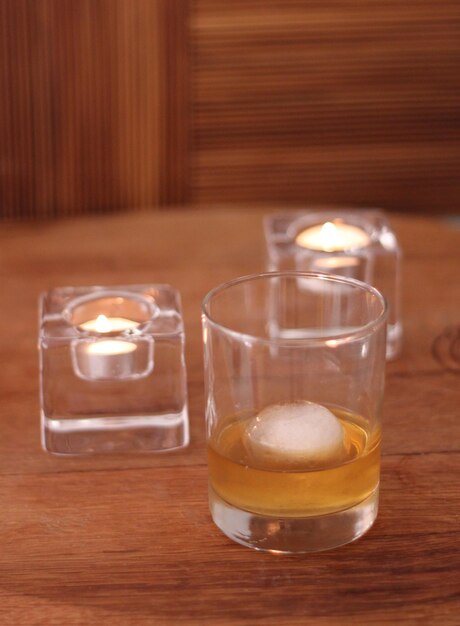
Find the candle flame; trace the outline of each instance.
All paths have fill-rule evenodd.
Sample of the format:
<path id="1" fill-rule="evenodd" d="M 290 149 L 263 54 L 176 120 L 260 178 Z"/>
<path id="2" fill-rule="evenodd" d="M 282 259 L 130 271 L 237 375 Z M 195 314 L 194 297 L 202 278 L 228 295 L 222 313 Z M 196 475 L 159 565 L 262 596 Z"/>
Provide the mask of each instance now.
<path id="1" fill-rule="evenodd" d="M 325 222 L 321 228 L 320 232 L 320 236 L 322 244 L 323 249 L 327 251 L 333 250 L 336 242 L 337 236 L 337 229 L 334 223 L 330 222 Z"/>
<path id="2" fill-rule="evenodd" d="M 112 325 L 108 319 L 105 315 L 102 314 L 97 317 L 95 324 L 95 329 L 97 332 L 104 333 L 110 332 L 112 329 Z"/>
<path id="3" fill-rule="evenodd" d="M 343 252 L 350 249 L 357 248 L 361 248 L 370 245 L 371 241 L 367 233 L 361 228 L 350 224 L 346 224 L 341 220 L 335 220 L 313 226 L 302 231 L 296 238 L 296 243 L 302 247 L 325 252 Z"/>

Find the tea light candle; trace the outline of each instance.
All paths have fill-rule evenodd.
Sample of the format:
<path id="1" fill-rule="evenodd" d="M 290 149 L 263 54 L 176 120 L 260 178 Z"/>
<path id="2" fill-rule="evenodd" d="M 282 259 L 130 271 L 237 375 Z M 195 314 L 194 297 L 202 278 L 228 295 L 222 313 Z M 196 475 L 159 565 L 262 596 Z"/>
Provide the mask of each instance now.
<path id="1" fill-rule="evenodd" d="M 74 370 L 78 376 L 87 380 L 102 380 L 129 379 L 151 370 L 152 342 L 141 339 L 140 325 L 154 315 L 153 305 L 148 301 L 123 292 L 102 290 L 88 296 L 73 301 L 67 312 L 68 318 L 79 333 L 83 332 L 91 334 L 73 341 L 72 354 Z M 136 330 L 136 340 L 132 342 L 130 334 Z"/>
<path id="2" fill-rule="evenodd" d="M 107 317 L 102 314 L 97 316 L 97 318 L 86 321 L 80 324 L 79 327 L 81 330 L 97 332 L 102 334 L 134 329 L 138 327 L 139 323 L 133 320 L 121 317 Z"/>
<path id="3" fill-rule="evenodd" d="M 89 379 L 104 379 L 123 378 L 131 375 L 134 368 L 134 353 L 137 348 L 136 343 L 117 339 L 104 339 L 84 344 L 84 349 L 79 356 L 79 369 L 84 371 L 85 377 Z M 110 317 L 100 314 L 95 318 L 84 322 L 79 325 L 80 330 L 90 331 L 102 335 L 130 330 L 139 326 L 139 322 L 122 317 Z"/>
<path id="4" fill-rule="evenodd" d="M 91 379 L 104 379 L 123 378 L 131 375 L 134 368 L 134 354 L 137 348 L 136 343 L 122 340 L 111 340 L 105 339 L 88 343 L 84 346 L 84 350 L 79 354 L 79 361 L 80 369 L 83 369 L 86 378 Z"/>
<path id="5" fill-rule="evenodd" d="M 310 227 L 305 229 L 298 234 L 295 240 L 297 245 L 313 250 L 328 252 L 339 252 L 347 250 L 366 247 L 370 244 L 370 237 L 362 228 L 337 220 L 333 222 L 328 222 Z"/>

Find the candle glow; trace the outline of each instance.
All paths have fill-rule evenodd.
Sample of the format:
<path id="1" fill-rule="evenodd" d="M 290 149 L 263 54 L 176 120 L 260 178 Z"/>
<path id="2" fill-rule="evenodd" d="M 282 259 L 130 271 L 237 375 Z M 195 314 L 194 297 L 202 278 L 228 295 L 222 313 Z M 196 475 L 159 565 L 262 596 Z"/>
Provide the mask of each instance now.
<path id="1" fill-rule="evenodd" d="M 87 346 L 87 353 L 91 355 L 99 355 L 106 356 L 128 354 L 134 352 L 136 349 L 136 344 L 129 342 L 117 340 L 105 340 L 92 343 Z"/>
<path id="2" fill-rule="evenodd" d="M 84 347 L 80 355 L 80 360 L 85 362 L 80 364 L 84 369 L 87 377 L 93 379 L 107 379 L 115 376 L 119 377 L 121 373 L 130 374 L 134 366 L 134 354 L 137 349 L 137 343 L 116 339 L 108 339 L 104 339 L 88 343 Z M 96 319 L 91 319 L 81 324 L 79 328 L 86 331 L 91 331 L 103 335 L 119 332 L 136 328 L 139 324 L 133 320 L 121 317 L 108 317 L 101 313 Z"/>
<path id="3" fill-rule="evenodd" d="M 108 317 L 102 314 L 99 314 L 96 319 L 91 319 L 79 325 L 80 329 L 87 331 L 92 331 L 103 334 L 114 332 L 119 332 L 136 328 L 139 324 L 133 320 L 121 317 Z"/>
<path id="4" fill-rule="evenodd" d="M 370 243 L 370 239 L 367 233 L 363 229 L 340 221 L 328 222 L 305 229 L 298 234 L 295 241 L 297 245 L 309 249 L 327 252 L 335 252 L 358 248 L 367 247 Z"/>

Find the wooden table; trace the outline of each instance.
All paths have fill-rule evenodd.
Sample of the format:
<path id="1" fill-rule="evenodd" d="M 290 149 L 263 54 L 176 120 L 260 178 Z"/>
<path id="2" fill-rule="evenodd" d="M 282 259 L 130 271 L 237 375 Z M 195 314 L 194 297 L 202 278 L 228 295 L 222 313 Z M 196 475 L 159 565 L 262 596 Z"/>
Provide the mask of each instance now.
<path id="1" fill-rule="evenodd" d="M 460 624 L 459 534 L 460 312 L 460 231 L 436 221 L 398 216 L 391 217 L 404 250 L 404 350 L 401 358 L 388 365 L 384 421 L 383 466 L 380 515 L 372 530 L 356 543 L 328 552 L 298 558 L 258 553 L 231 542 L 215 528 L 208 514 L 200 314 L 200 301 L 208 289 L 229 278 L 261 270 L 265 260 L 260 211 L 199 211 L 135 214 L 44 223 L 2 224 L 0 236 L 0 270 L 2 279 L 1 334 L 0 511 L 0 623 L 6 625 L 255 624 L 360 624 Z M 37 298 L 40 291 L 59 285 L 119 284 L 168 281 L 182 291 L 187 333 L 187 357 L 192 439 L 188 449 L 174 454 L 61 458 L 49 455 L 40 450 L 37 355 Z"/>

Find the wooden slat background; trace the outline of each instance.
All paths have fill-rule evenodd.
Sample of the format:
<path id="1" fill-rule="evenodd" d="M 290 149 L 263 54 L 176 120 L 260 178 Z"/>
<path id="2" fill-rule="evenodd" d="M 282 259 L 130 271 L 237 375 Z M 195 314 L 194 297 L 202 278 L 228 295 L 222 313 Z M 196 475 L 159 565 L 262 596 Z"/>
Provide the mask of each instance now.
<path id="1" fill-rule="evenodd" d="M 418 0 L 414 2 L 363 0 L 89 0 L 0 0 L 0 218 L 50 217 L 179 204 L 208 204 L 260 202 L 372 205 L 399 211 L 460 212 L 460 3 L 456 0 Z"/>
<path id="2" fill-rule="evenodd" d="M 185 152 L 180 144 L 185 134 L 180 130 L 188 118 L 183 114 L 184 86 L 186 82 L 175 66 L 176 41 L 184 40 L 183 32 L 186 22 L 181 4 L 161 0 L 0 0 L 0 205 L 2 217 L 49 217 L 159 205 L 183 200 Z M 173 175 L 176 185 L 169 180 Z"/>
<path id="3" fill-rule="evenodd" d="M 191 27 L 193 58 L 193 149 L 192 190 L 194 200 L 204 202 L 232 201 L 327 202 L 360 205 L 377 205 L 391 209 L 449 212 L 460 211 L 460 3 L 456 0 L 419 0 L 415 2 L 354 0 L 194 0 Z"/>

